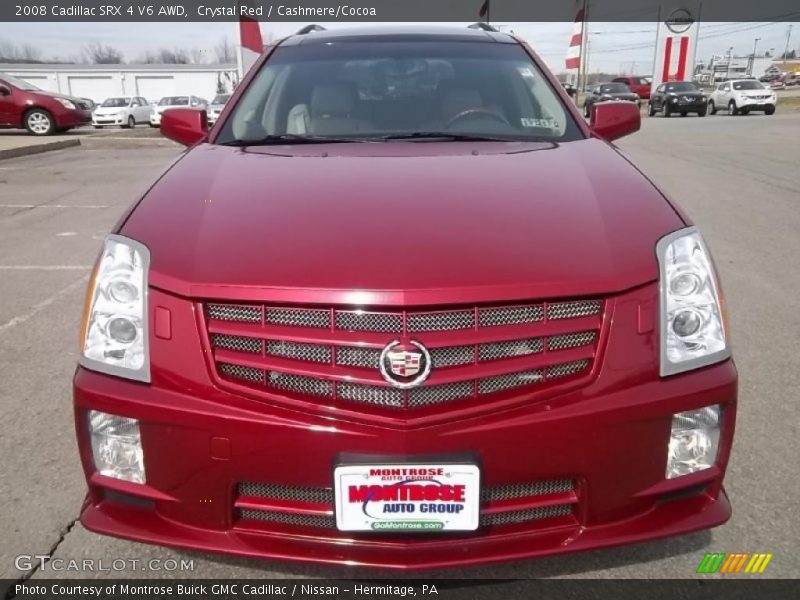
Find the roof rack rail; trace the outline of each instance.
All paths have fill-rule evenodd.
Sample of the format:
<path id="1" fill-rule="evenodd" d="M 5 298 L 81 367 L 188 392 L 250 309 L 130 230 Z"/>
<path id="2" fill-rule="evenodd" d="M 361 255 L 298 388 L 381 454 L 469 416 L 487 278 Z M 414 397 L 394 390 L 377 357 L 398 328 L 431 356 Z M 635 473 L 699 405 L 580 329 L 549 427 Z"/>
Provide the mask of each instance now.
<path id="1" fill-rule="evenodd" d="M 320 25 L 314 24 L 310 24 L 303 27 L 295 33 L 297 35 L 302 35 L 317 31 L 325 31 L 326 29 Z"/>
<path id="2" fill-rule="evenodd" d="M 475 22 L 467 27 L 471 29 L 481 30 L 489 32 L 498 32 L 500 31 L 488 23 L 484 22 Z"/>

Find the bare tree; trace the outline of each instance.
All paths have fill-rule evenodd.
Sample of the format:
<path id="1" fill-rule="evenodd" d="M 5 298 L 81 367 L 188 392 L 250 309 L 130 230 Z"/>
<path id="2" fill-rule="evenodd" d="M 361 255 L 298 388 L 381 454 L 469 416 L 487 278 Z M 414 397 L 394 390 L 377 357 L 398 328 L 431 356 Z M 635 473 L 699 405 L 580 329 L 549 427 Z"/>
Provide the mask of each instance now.
<path id="1" fill-rule="evenodd" d="M 119 64 L 123 62 L 123 56 L 121 52 L 113 47 L 104 45 L 98 42 L 94 42 L 87 44 L 82 47 L 82 56 L 85 62 L 92 64 Z"/>
<path id="2" fill-rule="evenodd" d="M 224 36 L 214 48 L 217 63 L 222 64 L 229 64 L 235 62 L 236 59 L 235 54 L 235 48 L 228 37 Z"/>
<path id="3" fill-rule="evenodd" d="M 30 44 L 16 44 L 12 42 L 0 42 L 0 62 L 5 62 L 30 63 L 41 62 L 41 49 Z"/>

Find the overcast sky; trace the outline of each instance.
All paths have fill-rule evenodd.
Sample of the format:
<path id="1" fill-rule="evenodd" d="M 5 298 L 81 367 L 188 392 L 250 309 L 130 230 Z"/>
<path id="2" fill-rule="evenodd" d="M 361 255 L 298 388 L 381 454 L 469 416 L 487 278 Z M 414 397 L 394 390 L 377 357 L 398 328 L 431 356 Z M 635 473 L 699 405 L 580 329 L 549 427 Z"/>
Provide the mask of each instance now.
<path id="1" fill-rule="evenodd" d="M 209 62 L 214 62 L 213 48 L 226 36 L 233 41 L 237 32 L 237 23 L 0 23 L 0 42 L 25 43 L 41 47 L 44 59 L 70 60 L 80 56 L 82 44 L 97 42 L 113 46 L 123 52 L 126 62 L 134 62 L 147 51 L 163 47 L 195 48 L 208 52 Z M 649 73 L 652 69 L 656 23 L 625 22 L 621 23 L 590 23 L 589 28 L 589 71 Z M 775 23 L 701 23 L 697 59 L 706 60 L 713 54 L 724 55 L 732 45 L 735 55 L 747 55 L 753 51 L 754 38 L 759 37 L 758 52 L 773 49 L 773 55 L 782 53 L 786 44 L 788 22 Z M 527 40 L 555 72 L 562 71 L 572 23 L 493 23 L 502 29 L 510 29 Z M 301 23 L 261 23 L 264 41 L 282 37 L 297 30 Z M 800 23 L 794 23 L 790 48 L 800 48 Z M 345 23 L 325 25 L 331 28 L 349 25 Z"/>

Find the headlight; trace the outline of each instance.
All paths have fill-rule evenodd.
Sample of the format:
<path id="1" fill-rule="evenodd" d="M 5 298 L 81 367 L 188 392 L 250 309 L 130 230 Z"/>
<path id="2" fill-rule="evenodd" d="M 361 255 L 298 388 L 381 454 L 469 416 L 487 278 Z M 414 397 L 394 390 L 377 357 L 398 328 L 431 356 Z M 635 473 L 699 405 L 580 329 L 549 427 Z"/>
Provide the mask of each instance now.
<path id="1" fill-rule="evenodd" d="M 82 328 L 80 364 L 86 368 L 126 378 L 150 382 L 150 373 L 147 314 L 149 251 L 142 244 L 118 235 L 108 235 L 88 289 Z"/>
<path id="2" fill-rule="evenodd" d="M 74 104 L 70 101 L 64 98 L 56 97 L 55 99 L 60 103 L 66 108 L 72 110 L 76 108 Z"/>
<path id="3" fill-rule="evenodd" d="M 657 254 L 660 266 L 660 331 L 661 338 L 660 365 L 660 376 L 668 376 L 718 362 L 731 356 L 727 339 L 726 322 L 719 285 L 710 254 L 698 230 L 694 226 L 673 233 L 661 239 L 657 246 Z"/>
<path id="4" fill-rule="evenodd" d="M 720 434 L 720 409 L 719 404 L 697 410 L 674 414 L 672 418 L 670 439 L 668 447 L 668 457 L 665 475 L 666 479 L 671 479 L 707 469 L 713 466 L 717 457 Z"/>

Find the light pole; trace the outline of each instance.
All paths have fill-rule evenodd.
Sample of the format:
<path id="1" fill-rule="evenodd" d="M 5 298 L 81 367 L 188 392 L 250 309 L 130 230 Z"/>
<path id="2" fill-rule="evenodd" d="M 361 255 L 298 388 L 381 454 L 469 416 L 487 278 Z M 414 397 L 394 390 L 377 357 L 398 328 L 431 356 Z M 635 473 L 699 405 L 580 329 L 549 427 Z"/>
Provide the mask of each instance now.
<path id="1" fill-rule="evenodd" d="M 730 80 L 730 72 L 732 57 L 733 48 L 732 46 L 728 48 L 727 55 L 727 59 L 726 80 Z"/>
<path id="2" fill-rule="evenodd" d="M 754 39 L 754 44 L 753 51 L 749 67 L 749 71 L 748 75 L 752 76 L 753 74 L 755 63 L 757 49 L 757 45 L 761 38 L 756 36 Z"/>

